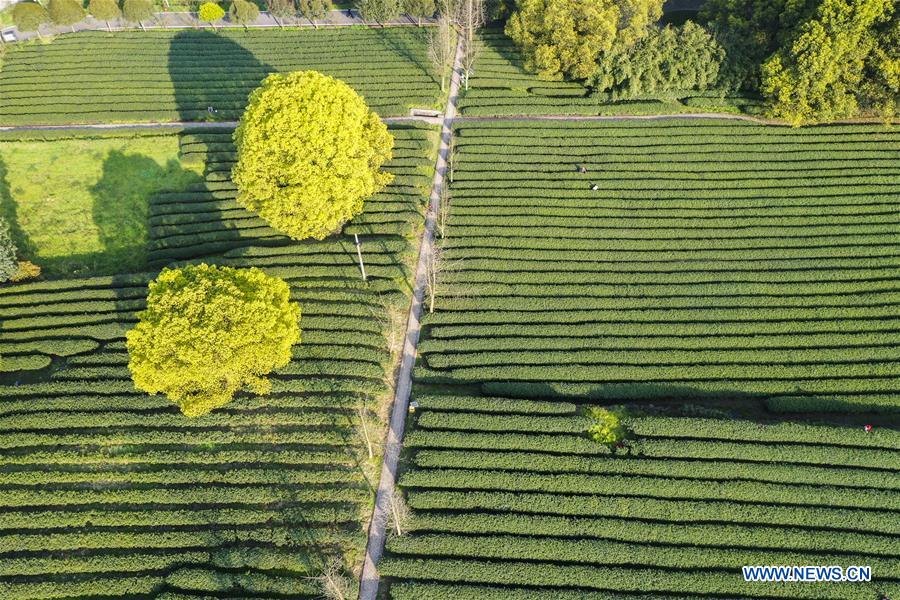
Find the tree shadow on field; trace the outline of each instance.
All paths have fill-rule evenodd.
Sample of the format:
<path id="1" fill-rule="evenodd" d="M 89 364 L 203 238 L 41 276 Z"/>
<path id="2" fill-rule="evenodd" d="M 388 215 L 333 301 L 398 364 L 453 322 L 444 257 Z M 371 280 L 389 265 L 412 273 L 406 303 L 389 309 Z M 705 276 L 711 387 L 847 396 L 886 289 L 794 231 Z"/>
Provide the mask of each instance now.
<path id="1" fill-rule="evenodd" d="M 536 382 L 522 383 L 495 381 L 488 381 L 479 384 L 480 393 L 489 396 L 572 402 L 580 404 L 625 405 L 685 417 L 695 416 L 733 420 L 748 420 L 764 423 L 791 422 L 817 422 L 862 429 L 863 425 L 876 422 L 880 428 L 900 430 L 900 414 L 893 408 L 874 402 L 855 402 L 796 389 L 779 394 L 750 393 L 739 389 L 715 391 L 693 388 L 689 384 L 679 385 L 634 382 L 601 384 L 560 384 L 549 382 Z"/>
<path id="2" fill-rule="evenodd" d="M 433 81 L 436 86 L 441 84 L 435 75 L 434 70 L 427 57 L 427 52 L 418 52 L 417 47 L 420 43 L 422 47 L 427 46 L 427 38 L 429 29 L 424 27 L 414 28 L 383 28 L 377 31 L 377 37 L 384 46 L 396 53 L 419 69 Z M 410 39 L 415 38 L 416 44 Z"/>
<path id="3" fill-rule="evenodd" d="M 8 170 L 4 161 L 0 157 L 0 216 L 6 224 L 20 257 L 29 260 L 36 262 L 37 247 L 20 225 L 18 214 L 18 206 L 13 197 L 8 178 Z"/>
<path id="4" fill-rule="evenodd" d="M 249 33 L 243 32 L 224 32 L 216 33 L 206 30 L 184 30 L 171 38 L 168 54 L 168 71 L 173 87 L 176 108 L 181 121 L 207 122 L 238 120 L 247 104 L 248 95 L 274 68 L 257 60 L 253 53 L 233 39 Z"/>
<path id="5" fill-rule="evenodd" d="M 97 228 L 99 240 L 103 248 L 98 270 L 108 274 L 139 271 L 147 267 L 148 245 L 153 237 L 153 224 L 151 218 L 153 206 L 163 195 L 162 191 L 177 191 L 202 182 L 202 178 L 195 172 L 184 169 L 176 159 L 170 159 L 162 166 L 152 158 L 138 154 L 127 154 L 117 150 L 109 152 L 104 161 L 100 180 L 90 189 L 93 196 L 93 220 Z"/>

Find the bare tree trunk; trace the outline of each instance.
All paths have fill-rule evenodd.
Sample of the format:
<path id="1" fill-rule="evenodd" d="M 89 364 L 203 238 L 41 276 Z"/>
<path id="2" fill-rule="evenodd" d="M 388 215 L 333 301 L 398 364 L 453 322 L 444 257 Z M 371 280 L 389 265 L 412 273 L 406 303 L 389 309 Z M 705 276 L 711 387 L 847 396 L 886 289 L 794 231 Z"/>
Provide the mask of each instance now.
<path id="1" fill-rule="evenodd" d="M 359 407 L 359 413 L 361 428 L 367 447 L 368 456 L 370 460 L 374 458 L 374 451 L 366 422 L 367 416 L 367 412 L 365 404 Z"/>
<path id="2" fill-rule="evenodd" d="M 462 78 L 465 90 L 469 90 L 469 81 L 479 49 L 479 44 L 476 38 L 477 30 L 485 24 L 484 0 L 466 0 L 458 5 L 456 20 L 460 27 L 463 37 Z"/>
<path id="3" fill-rule="evenodd" d="M 448 186 L 443 186 L 440 193 L 438 223 L 438 231 L 442 240 L 446 237 L 446 233 L 447 223 L 449 219 L 450 201 L 450 196 Z"/>
<path id="4" fill-rule="evenodd" d="M 105 20 L 108 31 L 109 32 L 111 33 L 112 32 L 111 29 L 110 21 L 109 20 Z"/>

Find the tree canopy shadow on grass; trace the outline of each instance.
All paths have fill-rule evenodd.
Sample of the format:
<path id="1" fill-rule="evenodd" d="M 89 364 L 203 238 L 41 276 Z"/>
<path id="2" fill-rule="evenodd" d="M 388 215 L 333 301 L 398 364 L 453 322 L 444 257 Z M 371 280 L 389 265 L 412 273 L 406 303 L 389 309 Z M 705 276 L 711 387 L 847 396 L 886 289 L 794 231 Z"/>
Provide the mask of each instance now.
<path id="1" fill-rule="evenodd" d="M 173 86 L 176 108 L 181 121 L 203 122 L 236 120 L 240 118 L 247 103 L 248 95 L 274 68 L 259 61 L 253 53 L 232 39 L 233 33 L 215 33 L 208 30 L 184 30 L 171 37 L 168 54 L 168 73 Z"/>
<path id="2" fill-rule="evenodd" d="M 160 165 L 152 158 L 138 154 L 127 154 L 120 151 L 111 151 L 104 160 L 102 178 L 90 189 L 93 196 L 93 220 L 98 230 L 99 241 L 103 247 L 102 255 L 97 259 L 96 270 L 108 274 L 138 271 L 145 268 L 147 261 L 147 246 L 151 238 L 150 207 L 159 192 L 179 190 L 202 182 L 202 178 L 195 172 L 184 169 L 176 159 L 169 159 L 165 165 Z"/>
<path id="3" fill-rule="evenodd" d="M 18 214 L 18 205 L 13 197 L 8 178 L 8 170 L 4 161 L 0 157 L 0 216 L 7 226 L 21 258 L 29 259 L 35 255 L 37 250 L 34 243 L 20 225 Z"/>

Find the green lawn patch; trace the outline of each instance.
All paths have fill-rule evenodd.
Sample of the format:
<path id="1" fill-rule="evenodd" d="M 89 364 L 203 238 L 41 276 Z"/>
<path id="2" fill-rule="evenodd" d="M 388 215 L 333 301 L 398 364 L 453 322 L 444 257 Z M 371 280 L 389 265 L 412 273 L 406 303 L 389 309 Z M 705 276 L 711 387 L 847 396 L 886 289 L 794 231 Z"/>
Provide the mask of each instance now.
<path id="1" fill-rule="evenodd" d="M 149 206 L 155 194 L 163 190 L 179 190 L 201 181 L 202 166 L 182 164 L 178 157 L 179 148 L 177 136 L 83 139 L 49 141 L 13 141 L 0 143 L 0 212 L 9 222 L 22 257 L 40 265 L 46 275 L 55 277 L 135 271 L 142 269 L 146 262 L 149 237 Z"/>

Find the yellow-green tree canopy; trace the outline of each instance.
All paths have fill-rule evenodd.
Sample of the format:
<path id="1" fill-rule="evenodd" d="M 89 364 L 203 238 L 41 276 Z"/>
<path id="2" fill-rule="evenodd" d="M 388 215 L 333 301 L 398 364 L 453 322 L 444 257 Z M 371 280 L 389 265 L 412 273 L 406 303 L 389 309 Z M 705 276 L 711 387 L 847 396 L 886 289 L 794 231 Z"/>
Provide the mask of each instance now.
<path id="1" fill-rule="evenodd" d="M 289 286 L 281 279 L 267 275 L 257 268 L 239 269 L 202 264 L 176 269 L 166 269 L 150 284 L 146 310 L 138 314 L 139 322 L 127 335 L 129 366 L 136 387 L 151 394 L 162 393 L 178 405 L 187 417 L 198 417 L 229 402 L 238 391 L 245 390 L 260 394 L 268 393 L 272 387 L 265 375 L 291 361 L 291 347 L 300 340 L 300 307 L 289 300 Z"/>
<path id="2" fill-rule="evenodd" d="M 365 200 L 390 182 L 393 176 L 381 170 L 382 165 L 392 157 L 393 139 L 379 118 L 353 89 L 341 81 L 314 71 L 300 71 L 287 74 L 271 74 L 250 96 L 249 104 L 234 135 L 239 158 L 233 170 L 233 179 L 238 189 L 238 203 L 256 212 L 273 227 L 295 239 L 322 238 L 337 231 L 345 222 L 362 211 Z"/>
<path id="3" fill-rule="evenodd" d="M 647 32 L 649 26 L 657 21 L 662 14 L 663 0 L 518 0 L 516 10 L 507 23 L 506 32 L 522 50 L 527 68 L 536 72 L 543 78 L 552 80 L 567 77 L 578 79 L 589 78 L 596 68 L 596 61 L 601 54 L 614 48 L 619 51 L 629 48 Z"/>
<path id="4" fill-rule="evenodd" d="M 783 118 L 796 125 L 807 122 L 831 120 L 855 115 L 859 109 L 859 96 L 864 78 L 866 61 L 877 47 L 876 26 L 889 18 L 893 9 L 893 0 L 823 0 L 814 18 L 801 25 L 793 41 L 763 64 L 761 90 L 771 103 L 773 116 Z"/>
<path id="5" fill-rule="evenodd" d="M 214 2 L 205 2 L 199 6 L 198 17 L 202 22 L 212 23 L 221 19 L 225 16 L 225 12 L 223 8 Z"/>

